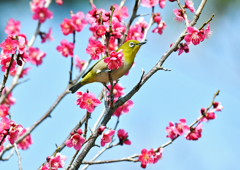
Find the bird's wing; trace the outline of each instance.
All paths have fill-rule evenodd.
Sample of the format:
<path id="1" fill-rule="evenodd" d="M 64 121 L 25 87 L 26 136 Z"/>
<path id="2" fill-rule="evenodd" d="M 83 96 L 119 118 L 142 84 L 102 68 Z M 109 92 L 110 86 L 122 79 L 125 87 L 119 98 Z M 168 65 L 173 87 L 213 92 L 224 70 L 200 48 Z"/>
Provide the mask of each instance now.
<path id="1" fill-rule="evenodd" d="M 108 56 L 105 56 L 99 60 L 90 68 L 88 70 L 82 77 L 83 78 L 94 68 L 97 64 L 105 58 Z"/>

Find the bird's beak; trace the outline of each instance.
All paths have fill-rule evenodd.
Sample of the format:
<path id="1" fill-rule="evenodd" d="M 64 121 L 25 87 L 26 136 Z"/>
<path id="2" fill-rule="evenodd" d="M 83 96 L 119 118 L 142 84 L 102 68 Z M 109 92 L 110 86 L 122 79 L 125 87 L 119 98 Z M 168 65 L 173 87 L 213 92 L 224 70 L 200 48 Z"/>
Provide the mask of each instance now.
<path id="1" fill-rule="evenodd" d="M 146 44 L 146 40 L 145 42 L 141 42 L 136 45 L 140 45 L 140 46 L 144 44 Z"/>

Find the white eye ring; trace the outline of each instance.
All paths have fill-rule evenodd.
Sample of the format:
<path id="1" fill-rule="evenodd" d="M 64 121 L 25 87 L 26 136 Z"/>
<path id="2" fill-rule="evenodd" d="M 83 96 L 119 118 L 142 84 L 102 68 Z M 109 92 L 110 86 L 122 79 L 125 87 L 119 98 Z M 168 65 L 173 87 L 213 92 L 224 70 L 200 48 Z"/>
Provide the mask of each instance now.
<path id="1" fill-rule="evenodd" d="M 134 47 L 135 44 L 132 42 L 130 42 L 129 45 L 129 47 Z"/>

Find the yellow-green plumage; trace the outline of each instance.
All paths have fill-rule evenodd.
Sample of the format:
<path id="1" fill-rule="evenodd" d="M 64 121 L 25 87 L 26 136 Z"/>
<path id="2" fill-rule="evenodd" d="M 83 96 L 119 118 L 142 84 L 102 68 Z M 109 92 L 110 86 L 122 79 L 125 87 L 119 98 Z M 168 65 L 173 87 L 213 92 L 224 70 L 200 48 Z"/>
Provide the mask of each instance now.
<path id="1" fill-rule="evenodd" d="M 69 89 L 72 93 L 75 93 L 78 89 L 84 85 L 95 82 L 99 82 L 104 84 L 110 81 L 109 80 L 108 74 L 106 71 L 108 70 L 107 63 L 104 62 L 104 59 L 106 56 L 105 57 L 101 59 L 92 66 L 82 77 L 83 79 L 79 82 L 73 86 Z M 132 66 L 133 65 L 136 54 L 142 44 L 145 44 L 145 42 L 141 43 L 138 41 L 134 40 L 130 40 L 126 42 L 116 51 L 118 51 L 122 49 L 122 51 L 124 55 L 123 60 L 123 65 L 119 68 L 117 70 L 115 69 L 112 70 L 111 75 L 113 80 L 117 80 L 128 72 Z"/>

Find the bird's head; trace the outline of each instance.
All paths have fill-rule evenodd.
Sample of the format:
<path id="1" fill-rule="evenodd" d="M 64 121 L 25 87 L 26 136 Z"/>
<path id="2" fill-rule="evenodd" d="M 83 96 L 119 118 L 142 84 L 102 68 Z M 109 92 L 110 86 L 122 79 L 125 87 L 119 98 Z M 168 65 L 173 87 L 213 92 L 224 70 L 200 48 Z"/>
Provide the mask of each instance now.
<path id="1" fill-rule="evenodd" d="M 136 54 L 140 48 L 141 46 L 142 45 L 146 43 L 147 42 L 140 42 L 136 40 L 130 40 L 126 42 L 119 48 L 119 50 L 122 49 L 124 54 L 124 58 L 127 60 L 129 60 L 129 62 L 133 62 Z"/>

